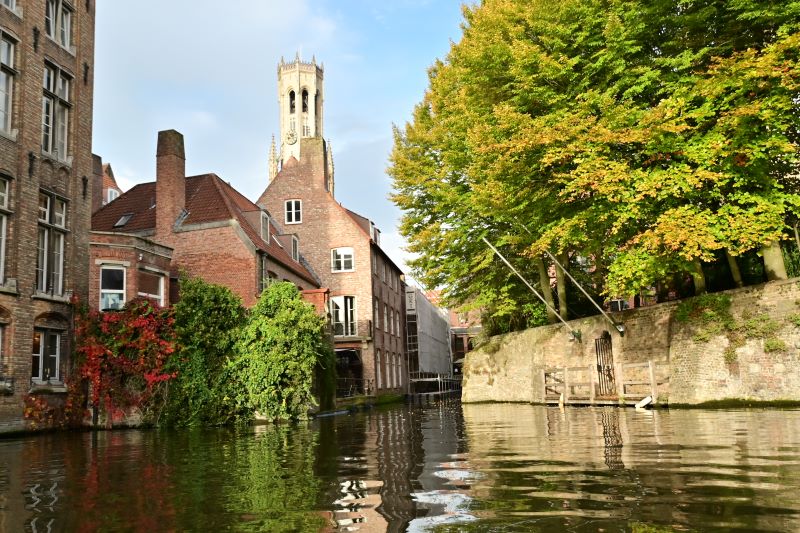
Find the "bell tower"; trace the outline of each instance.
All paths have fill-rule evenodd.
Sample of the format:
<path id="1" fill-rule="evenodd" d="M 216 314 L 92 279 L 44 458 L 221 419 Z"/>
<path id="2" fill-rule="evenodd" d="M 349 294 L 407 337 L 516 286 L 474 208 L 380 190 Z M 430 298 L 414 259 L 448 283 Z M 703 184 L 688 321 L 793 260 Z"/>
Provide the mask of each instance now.
<path id="1" fill-rule="evenodd" d="M 280 159 L 282 165 L 292 156 L 300 160 L 300 139 L 310 137 L 323 137 L 323 65 L 317 65 L 313 56 L 310 63 L 302 62 L 298 53 L 293 62 L 287 63 L 282 58 L 278 68 L 278 95 L 280 114 Z"/>

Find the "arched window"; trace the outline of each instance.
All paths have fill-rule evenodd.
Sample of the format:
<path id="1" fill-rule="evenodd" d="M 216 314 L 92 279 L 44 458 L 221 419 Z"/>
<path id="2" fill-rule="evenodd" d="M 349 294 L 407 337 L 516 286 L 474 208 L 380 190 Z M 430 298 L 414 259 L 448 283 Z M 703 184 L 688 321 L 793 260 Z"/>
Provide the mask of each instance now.
<path id="1" fill-rule="evenodd" d="M 308 110 L 308 91 L 304 89 L 302 92 L 302 112 L 307 114 Z"/>
<path id="2" fill-rule="evenodd" d="M 289 101 L 290 113 L 294 115 L 296 108 L 296 96 L 294 91 L 290 91 L 289 96 Z"/>

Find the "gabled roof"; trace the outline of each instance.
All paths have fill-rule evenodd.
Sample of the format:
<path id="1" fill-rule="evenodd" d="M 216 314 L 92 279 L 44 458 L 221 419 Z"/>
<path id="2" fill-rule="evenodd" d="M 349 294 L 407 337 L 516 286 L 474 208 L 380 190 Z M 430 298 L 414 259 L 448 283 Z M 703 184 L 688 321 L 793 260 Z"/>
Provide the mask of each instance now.
<path id="1" fill-rule="evenodd" d="M 188 214 L 182 225 L 187 226 L 199 224 L 236 220 L 247 237 L 258 250 L 265 252 L 276 261 L 307 281 L 319 285 L 320 281 L 301 263 L 294 261 L 286 250 L 276 244 L 272 238 L 268 242 L 261 238 L 260 227 L 254 227 L 244 213 L 262 210 L 213 173 L 186 177 L 185 208 Z M 154 231 L 156 223 L 155 211 L 156 191 L 156 182 L 150 182 L 135 186 L 112 202 L 99 209 L 92 217 L 92 230 L 96 231 L 136 233 Z M 122 221 L 124 216 L 129 218 L 122 226 L 117 224 Z M 273 234 L 276 227 L 271 223 Z"/>
<path id="2" fill-rule="evenodd" d="M 374 237 L 371 227 L 374 227 L 374 223 L 369 219 L 343 206 L 342 207 L 348 215 L 366 234 L 369 237 L 372 244 L 376 249 L 380 251 L 384 258 L 390 262 L 399 272 L 403 273 L 403 271 L 381 247 Z M 376 227 L 374 231 L 379 231 Z"/>
<path id="3" fill-rule="evenodd" d="M 112 166 L 108 163 L 102 165 L 103 185 L 104 190 L 111 188 L 121 192 L 121 188 L 119 187 L 115 179 Z"/>

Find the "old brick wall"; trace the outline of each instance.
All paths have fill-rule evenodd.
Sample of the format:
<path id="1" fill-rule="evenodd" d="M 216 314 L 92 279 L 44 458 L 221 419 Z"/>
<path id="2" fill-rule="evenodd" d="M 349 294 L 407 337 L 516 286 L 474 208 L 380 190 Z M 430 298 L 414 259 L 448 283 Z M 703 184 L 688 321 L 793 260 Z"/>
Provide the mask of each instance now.
<path id="1" fill-rule="evenodd" d="M 22 396 L 31 392 L 37 393 L 31 386 L 31 360 L 34 326 L 42 323 L 43 317 L 59 317 L 58 322 L 68 325 L 62 340 L 60 365 L 62 374 L 69 368 L 71 308 L 68 304 L 69 296 L 74 294 L 85 300 L 88 294 L 88 236 L 91 211 L 93 163 L 91 154 L 94 51 L 95 2 L 73 3 L 71 47 L 66 49 L 45 34 L 45 1 L 18 0 L 16 13 L 0 4 L 0 27 L 17 40 L 14 57 L 16 73 L 14 77 L 11 130 L 0 132 L 0 172 L 9 182 L 8 224 L 5 254 L 5 271 L 0 282 L 0 317 L 3 327 L 0 349 L 0 374 L 15 381 L 10 394 L 0 394 L 0 431 L 23 428 Z M 67 201 L 67 230 L 64 253 L 64 293 L 54 297 L 35 293 L 38 223 L 38 200 L 40 190 L 45 190 Z M 69 99 L 70 105 L 66 154 L 57 157 L 42 150 L 42 83 L 46 58 L 72 77 Z"/>
<path id="2" fill-rule="evenodd" d="M 586 368 L 589 375 L 596 362 L 595 340 L 606 330 L 611 334 L 614 363 L 656 362 L 660 377 L 669 377 L 669 385 L 659 388 L 659 399 L 671 403 L 693 404 L 728 398 L 767 400 L 800 400 L 800 327 L 794 324 L 800 314 L 800 286 L 797 279 L 728 291 L 732 299 L 731 312 L 739 325 L 751 319 L 771 321 L 777 329 L 771 336 L 781 341 L 786 349 L 770 352 L 764 350 L 766 338 L 749 337 L 733 356 L 725 353 L 732 344 L 725 332 L 706 341 L 696 339 L 697 325 L 675 321 L 676 302 L 614 313 L 615 319 L 625 324 L 625 337 L 620 337 L 605 318 L 598 316 L 569 322 L 571 328 L 581 332 L 580 341 L 570 340 L 563 325 L 552 325 L 495 337 L 478 349 L 468 354 L 464 366 L 464 389 L 462 399 L 466 402 L 496 401 L 543 402 L 542 370 L 555 367 Z M 640 376 L 627 375 L 629 379 L 646 379 L 645 371 L 639 368 Z"/>

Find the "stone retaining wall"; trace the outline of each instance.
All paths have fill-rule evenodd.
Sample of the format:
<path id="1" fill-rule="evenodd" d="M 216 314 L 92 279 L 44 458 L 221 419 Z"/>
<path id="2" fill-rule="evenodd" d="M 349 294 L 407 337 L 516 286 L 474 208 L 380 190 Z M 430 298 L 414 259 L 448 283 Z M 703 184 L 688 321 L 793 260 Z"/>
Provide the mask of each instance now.
<path id="1" fill-rule="evenodd" d="M 800 315 L 800 280 L 794 279 L 728 291 L 731 298 L 731 313 L 738 324 L 762 321 L 769 322 L 773 330 L 766 339 L 742 330 L 740 346 L 736 347 L 727 332 L 711 336 L 707 341 L 698 339 L 698 324 L 678 322 L 675 318 L 677 303 L 671 302 L 612 314 L 615 320 L 625 325 L 625 335 L 621 337 L 605 317 L 599 316 L 571 321 L 571 328 L 580 332 L 580 339 L 571 340 L 565 325 L 551 325 L 495 337 L 478 349 L 468 354 L 464 366 L 464 383 L 462 399 L 466 403 L 487 401 L 540 403 L 544 401 L 543 370 L 554 367 L 584 367 L 588 376 L 596 363 L 595 340 L 607 332 L 611 335 L 614 363 L 637 363 L 653 361 L 668 384 L 659 387 L 659 402 L 693 404 L 722 399 L 787 400 L 800 401 L 800 328 L 795 323 Z"/>

